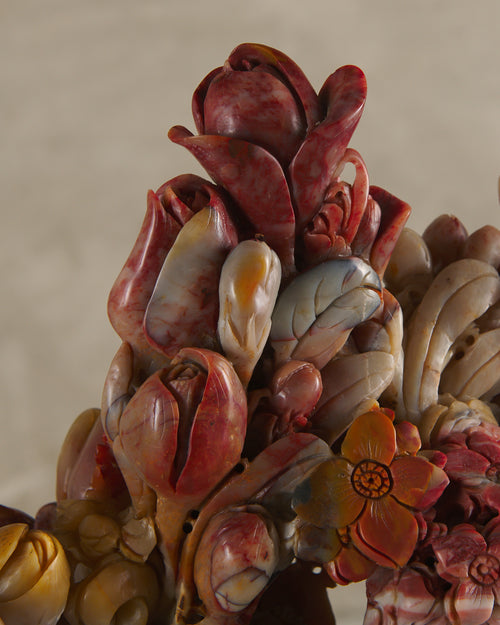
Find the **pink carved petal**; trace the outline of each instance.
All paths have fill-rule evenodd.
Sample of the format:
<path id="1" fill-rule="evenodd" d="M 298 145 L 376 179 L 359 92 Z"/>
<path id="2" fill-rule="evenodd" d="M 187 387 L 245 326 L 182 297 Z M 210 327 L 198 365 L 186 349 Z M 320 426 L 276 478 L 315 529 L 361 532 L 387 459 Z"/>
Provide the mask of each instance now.
<path id="1" fill-rule="evenodd" d="M 450 481 L 443 468 L 446 463 L 446 456 L 440 452 L 431 452 L 432 458 L 430 464 L 432 468 L 432 471 L 427 489 L 419 504 L 420 509 L 424 511 L 434 506 L 443 493 Z"/>
<path id="2" fill-rule="evenodd" d="M 372 574 L 376 567 L 373 561 L 368 559 L 352 546 L 349 546 L 342 549 L 335 559 L 327 563 L 324 567 L 332 579 L 339 585 L 346 585 L 352 582 L 359 582 L 366 579 Z"/>
<path id="3" fill-rule="evenodd" d="M 372 246 L 380 226 L 381 214 L 380 206 L 370 197 L 368 197 L 362 218 L 357 231 L 351 243 L 352 254 L 361 257 L 365 259 L 369 258 Z"/>
<path id="4" fill-rule="evenodd" d="M 448 460 L 446 466 L 446 472 L 453 479 L 460 479 L 461 477 L 484 476 L 490 464 L 487 458 L 472 450 L 464 448 L 447 450 L 446 453 Z"/>
<path id="5" fill-rule="evenodd" d="M 191 174 L 182 174 L 169 180 L 159 187 L 156 193 L 165 209 L 183 226 L 195 213 L 211 203 L 212 197 L 215 193 L 216 187 L 210 182 L 197 175 Z"/>
<path id="6" fill-rule="evenodd" d="M 351 243 L 357 232 L 364 214 L 365 209 L 368 198 L 368 191 L 369 187 L 368 174 L 363 160 L 358 152 L 350 148 L 347 148 L 334 173 L 334 178 L 340 178 L 346 164 L 351 163 L 355 168 L 356 173 L 354 181 L 352 185 L 352 202 L 350 214 L 346 216 L 342 234 L 347 243 Z"/>
<path id="7" fill-rule="evenodd" d="M 228 59 L 230 66 L 236 70 L 248 69 L 248 66 L 253 67 L 262 64 L 264 71 L 268 67 L 272 68 L 270 73 L 276 74 L 276 69 L 278 74 L 285 78 L 291 90 L 301 103 L 305 113 L 307 128 L 313 128 L 320 119 L 321 114 L 318 97 L 310 83 L 298 65 L 282 52 L 268 46 L 252 43 L 244 43 L 234 49 Z"/>
<path id="8" fill-rule="evenodd" d="M 240 458 L 244 443 L 247 421 L 247 404 L 245 391 L 232 365 L 221 355 L 209 350 L 194 348 L 184 348 L 172 362 L 172 367 L 179 363 L 194 363 L 201 369 L 207 370 L 207 377 L 204 393 L 193 422 L 189 436 L 186 461 L 176 485 L 176 491 L 179 495 L 206 492 L 228 473 Z"/>
<path id="9" fill-rule="evenodd" d="M 192 100 L 192 112 L 197 131 L 201 135 L 205 134 L 204 107 L 204 102 L 208 88 L 215 77 L 223 71 L 223 67 L 218 67 L 214 69 L 203 79 L 194 92 Z"/>
<path id="10" fill-rule="evenodd" d="M 487 547 L 484 537 L 476 531 L 472 525 L 466 524 L 462 524 L 455 527 L 449 535 L 433 540 L 433 547 L 437 560 L 436 568 L 439 575 L 452 583 L 462 579 L 467 579 L 470 564 L 477 555 L 485 551 Z"/>
<path id="11" fill-rule="evenodd" d="M 243 140 L 260 146 L 276 157 L 283 167 L 287 166 L 299 148 L 305 136 L 306 131 L 303 112 L 301 105 L 285 83 L 279 77 L 261 68 L 251 71 L 234 71 L 226 64 L 220 74 L 214 78 L 206 94 L 204 105 L 204 135 L 219 135 Z"/>
<path id="12" fill-rule="evenodd" d="M 381 218 L 378 235 L 373 245 L 370 256 L 370 263 L 380 276 L 383 276 L 391 255 L 399 237 L 410 215 L 411 207 L 405 202 L 399 199 L 388 192 L 378 187 L 370 186 L 370 195 L 379 205 L 381 209 Z"/>
<path id="13" fill-rule="evenodd" d="M 495 600 L 493 591 L 491 587 L 477 585 L 468 581 L 460 584 L 450 590 L 445 597 L 444 603 L 446 614 L 450 622 L 462 625 L 482 625 L 487 622 L 491 615 L 493 610 Z"/>
<path id="14" fill-rule="evenodd" d="M 345 66 L 340 68 L 326 80 L 318 96 L 325 112 L 325 119 L 309 133 L 290 166 L 291 185 L 296 205 L 298 225 L 304 227 L 319 210 L 326 190 L 341 158 L 360 119 L 366 97 L 366 80 L 362 71 L 354 66 Z"/>
<path id="15" fill-rule="evenodd" d="M 146 309 L 164 260 L 180 229 L 179 225 L 164 209 L 158 197 L 153 191 L 148 191 L 147 210 L 139 235 L 130 255 L 113 286 L 108 299 L 108 313 L 111 323 L 115 330 L 123 340 L 129 342 L 135 349 L 151 351 L 143 333 L 142 326 Z"/>
<path id="16" fill-rule="evenodd" d="M 413 553 L 418 537 L 418 524 L 413 514 L 389 495 L 377 500 L 373 500 L 367 506 L 364 513 L 353 528 L 351 534 L 353 543 L 365 556 L 381 566 L 385 566 L 391 568 L 405 565 Z"/>
<path id="17" fill-rule="evenodd" d="M 410 507 L 420 509 L 422 501 L 424 497 L 433 473 L 433 465 L 425 459 L 417 456 L 403 456 L 395 458 L 390 467 L 391 473 L 393 480 L 393 487 L 391 493 L 398 501 Z"/>
<path id="18" fill-rule="evenodd" d="M 247 219 L 252 223 L 256 234 L 263 235 L 265 242 L 276 251 L 283 265 L 284 274 L 289 273 L 294 265 L 294 244 L 295 220 L 287 183 L 282 169 L 277 160 L 263 148 L 241 140 L 215 135 L 194 136 L 186 129 L 176 125 L 169 132 L 169 138 L 174 142 L 186 147 L 199 161 L 213 179 L 230 193 Z M 260 180 L 265 180 L 265 184 L 261 184 Z"/>
<path id="19" fill-rule="evenodd" d="M 349 429 L 343 442 L 341 450 L 343 456 L 348 459 L 354 464 L 362 461 L 368 459 L 374 460 L 383 464 L 389 465 L 393 459 L 396 448 L 396 437 L 394 427 L 390 418 L 380 411 L 372 411 L 362 415 L 355 420 Z"/>
<path id="20" fill-rule="evenodd" d="M 500 517 L 496 516 L 487 525 L 483 533 L 488 544 L 488 552 L 497 557 L 500 561 Z"/>
<path id="21" fill-rule="evenodd" d="M 493 435 L 489 432 L 479 429 L 471 432 L 468 437 L 468 444 L 470 448 L 487 458 L 493 464 L 500 464 L 500 442 L 499 438 L 500 433 L 500 429 Z"/>
<path id="22" fill-rule="evenodd" d="M 414 456 L 421 447 L 421 441 L 419 432 L 417 426 L 407 421 L 402 421 L 395 425 L 397 444 L 397 453 L 399 454 L 408 453 Z M 385 291 L 384 295 L 389 292 Z"/>
<path id="23" fill-rule="evenodd" d="M 394 588 L 398 616 L 402 623 L 410 623 L 431 622 L 435 625 L 448 625 L 440 621 L 428 620 L 431 615 L 436 616 L 436 605 L 440 599 L 434 595 L 430 575 L 426 579 L 420 571 L 407 567 L 396 574 L 399 578 Z M 383 594 L 385 594 L 383 589 L 381 589 Z"/>
<path id="24" fill-rule="evenodd" d="M 345 460 L 341 458 L 335 458 L 330 461 L 325 462 L 318 467 L 308 480 L 301 484 L 295 493 L 293 506 L 298 515 L 304 520 L 319 527 L 331 527 L 342 528 L 353 522 L 361 513 L 365 505 L 365 499 L 355 492 L 351 484 L 351 478 L 352 466 Z"/>
<path id="25" fill-rule="evenodd" d="M 172 474 L 174 462 L 177 451 L 177 439 L 179 427 L 179 407 L 175 398 L 170 391 L 164 384 L 161 377 L 165 370 L 160 370 L 146 380 L 129 402 L 121 417 L 120 424 L 119 440 L 127 460 L 141 478 L 158 493 L 164 495 L 172 494 L 175 486 L 172 482 Z"/>

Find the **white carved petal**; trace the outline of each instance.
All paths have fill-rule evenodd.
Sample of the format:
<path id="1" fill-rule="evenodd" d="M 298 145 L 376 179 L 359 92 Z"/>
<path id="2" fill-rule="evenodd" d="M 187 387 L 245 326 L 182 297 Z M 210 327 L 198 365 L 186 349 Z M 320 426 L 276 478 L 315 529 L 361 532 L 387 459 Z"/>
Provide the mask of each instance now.
<path id="1" fill-rule="evenodd" d="M 408 330 L 408 340 L 405 351 L 405 359 L 403 389 L 403 397 L 408 419 L 418 424 L 422 412 L 431 405 L 437 402 L 440 377 L 445 364 L 449 348 L 470 323 L 483 314 L 500 296 L 500 279 L 495 269 L 485 262 L 469 259 L 462 259 L 447 266 L 437 275 L 414 314 Z"/>
<path id="2" fill-rule="evenodd" d="M 375 271 L 361 259 L 352 257 L 327 261 L 300 275 L 292 281 L 279 297 L 273 314 L 270 338 L 278 362 L 283 362 L 291 358 L 311 362 L 318 368 L 324 366 L 343 345 L 353 327 L 371 316 L 381 303 L 380 281 Z"/>
<path id="3" fill-rule="evenodd" d="M 218 335 L 224 354 L 232 363 L 244 386 L 248 384 L 254 368 L 264 349 L 271 327 L 271 316 L 279 289 L 281 277 L 281 265 L 277 255 L 265 242 L 254 240 L 247 240 L 238 244 L 228 256 L 222 268 L 219 286 L 219 308 Z"/>
<path id="4" fill-rule="evenodd" d="M 440 393 L 448 393 L 460 399 L 470 397 L 481 397 L 491 389 L 500 379 L 500 327 L 481 334 L 471 348 L 458 360 L 452 360 L 444 370 L 441 380 Z"/>

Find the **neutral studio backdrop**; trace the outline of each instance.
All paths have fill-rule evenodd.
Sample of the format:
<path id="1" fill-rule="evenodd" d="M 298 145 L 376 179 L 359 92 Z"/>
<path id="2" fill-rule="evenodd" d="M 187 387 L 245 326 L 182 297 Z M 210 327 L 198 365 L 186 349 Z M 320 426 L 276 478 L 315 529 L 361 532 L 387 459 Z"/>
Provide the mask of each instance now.
<path id="1" fill-rule="evenodd" d="M 35 513 L 40 505 L 54 498 L 54 476 L 58 451 L 70 423 L 85 407 L 98 406 L 105 373 L 119 342 L 106 318 L 106 296 L 134 241 L 144 213 L 147 190 L 182 172 L 202 173 L 191 155 L 168 141 L 166 133 L 176 123 L 195 129 L 191 117 L 191 94 L 201 79 L 213 68 L 222 64 L 236 44 L 248 41 L 266 43 L 282 50 L 299 64 L 317 90 L 329 74 L 343 64 L 358 64 L 368 78 L 368 98 L 363 117 L 351 143 L 366 160 L 371 181 L 410 202 L 414 211 L 409 225 L 420 232 L 435 215 L 445 212 L 457 214 L 470 231 L 488 222 L 500 227 L 497 187 L 500 164 L 500 0 L 457 1 L 265 0 L 203 0 L 0 0 L 0 503 Z M 337 601 L 339 625 L 360 622 L 362 610 L 349 592 Z"/>

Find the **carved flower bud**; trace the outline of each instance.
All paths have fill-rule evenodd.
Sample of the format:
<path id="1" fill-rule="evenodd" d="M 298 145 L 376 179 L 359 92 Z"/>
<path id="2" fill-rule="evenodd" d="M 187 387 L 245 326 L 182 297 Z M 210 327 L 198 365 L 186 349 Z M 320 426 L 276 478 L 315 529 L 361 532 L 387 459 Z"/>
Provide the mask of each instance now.
<path id="1" fill-rule="evenodd" d="M 147 564 L 136 563 L 125 560 L 117 560 L 105 565 L 75 586 L 72 590 L 65 616 L 71 625 L 146 625 L 157 606 L 160 592 L 158 578 L 152 567 Z"/>
<path id="2" fill-rule="evenodd" d="M 265 148 L 284 164 L 290 162 L 305 136 L 308 126 L 313 126 L 320 116 L 317 97 L 307 79 L 293 61 L 277 50 L 257 44 L 242 44 L 233 51 L 225 65 L 211 72 L 198 87 L 193 97 L 193 111 L 196 124 L 200 134 L 227 136 L 245 140 Z"/>
<path id="3" fill-rule="evenodd" d="M 245 388 L 252 375 L 254 368 L 264 349 L 271 327 L 271 316 L 279 289 L 281 276 L 281 268 L 278 256 L 265 242 L 256 240 L 246 240 L 237 245 L 228 256 L 222 268 L 219 286 L 220 309 L 218 324 L 218 334 L 224 353 L 232 363 Z"/>
<path id="4" fill-rule="evenodd" d="M 162 366 L 166 360 L 146 336 L 152 328 L 155 341 L 160 343 L 160 351 L 163 351 L 165 336 L 161 337 L 155 332 L 156 320 L 156 309 L 164 294 L 157 291 L 156 286 L 160 275 L 166 271 L 162 268 L 170 251 L 183 227 L 194 217 L 200 226 L 200 220 L 197 213 L 210 206 L 213 211 L 208 211 L 213 219 L 210 225 L 212 246 L 223 246 L 235 236 L 225 206 L 225 200 L 214 185 L 198 176 L 188 174 L 178 176 L 166 182 L 156 192 L 148 191 L 146 216 L 135 244 L 109 295 L 108 312 L 111 323 L 121 338 L 131 346 L 134 354 L 134 369 L 142 375 Z M 184 298 L 178 294 L 182 287 L 181 279 L 168 311 L 173 317 L 172 324 L 190 323 L 193 316 L 197 319 L 191 327 L 195 329 L 215 315 L 211 325 L 215 333 L 216 315 L 213 311 L 207 315 L 202 302 L 197 305 L 196 296 L 186 291 L 185 296 L 190 299 L 184 303 L 189 314 L 176 318 L 177 306 Z M 190 273 L 187 284 L 192 280 L 197 264 L 197 253 L 203 254 L 208 251 L 205 246 L 196 248 L 189 259 Z M 191 226 L 181 235 L 184 240 L 190 232 L 192 237 L 197 229 Z M 200 272 L 207 268 L 206 256 L 200 264 Z M 147 323 L 145 317 L 149 306 Z M 156 303 L 151 306 L 152 298 Z M 172 264 L 172 258 L 166 265 Z"/>
<path id="5" fill-rule="evenodd" d="M 70 569 L 63 548 L 55 538 L 47 533 L 37 530 L 30 530 L 27 524 L 15 523 L 0 528 L 0 619 L 6 625 L 55 625 L 63 611 L 66 604 L 70 581 Z"/>
<path id="6" fill-rule="evenodd" d="M 213 518 L 209 524 L 201 540 L 195 559 L 194 567 L 197 590 L 208 614 L 241 612 L 249 607 L 265 588 L 278 563 L 278 549 L 279 541 L 275 527 L 262 513 L 263 509 L 255 506 L 221 513 Z"/>
<path id="7" fill-rule="evenodd" d="M 169 368 L 164 368 L 149 378 L 132 398 L 122 416 L 119 425 L 119 437 L 126 456 L 145 482 L 160 495 L 204 496 L 216 485 L 239 460 L 245 435 L 247 406 L 245 392 L 231 364 L 219 354 L 208 350 L 192 348 L 185 348 L 179 352 Z"/>
<path id="8" fill-rule="evenodd" d="M 280 367 L 275 373 L 271 382 L 271 394 L 270 402 L 273 409 L 280 415 L 284 416 L 288 422 L 292 423 L 299 429 L 306 425 L 308 416 L 314 409 L 321 395 L 323 387 L 320 372 L 309 362 L 290 360 Z"/>

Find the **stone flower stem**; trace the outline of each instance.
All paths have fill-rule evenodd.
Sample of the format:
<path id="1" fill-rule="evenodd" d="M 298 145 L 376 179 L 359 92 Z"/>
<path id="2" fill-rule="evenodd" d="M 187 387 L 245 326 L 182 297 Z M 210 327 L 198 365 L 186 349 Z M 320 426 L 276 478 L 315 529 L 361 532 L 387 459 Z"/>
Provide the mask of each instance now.
<path id="1" fill-rule="evenodd" d="M 184 538 L 190 530 L 189 517 L 192 510 L 196 510 L 201 503 L 199 498 L 184 498 L 180 501 L 159 496 L 157 500 L 157 504 L 155 520 L 158 533 L 158 544 L 164 556 L 167 572 L 167 578 L 170 574 L 173 580 L 177 578 L 180 552 Z M 184 527 L 189 527 L 187 531 Z"/>

